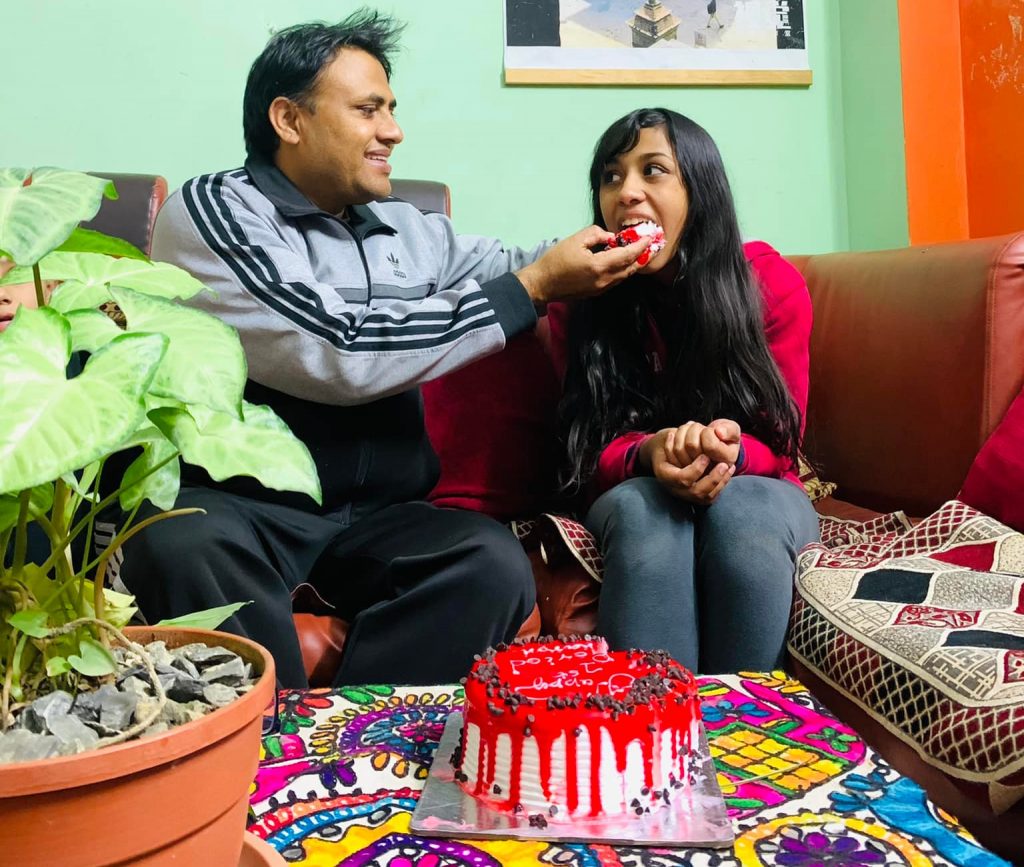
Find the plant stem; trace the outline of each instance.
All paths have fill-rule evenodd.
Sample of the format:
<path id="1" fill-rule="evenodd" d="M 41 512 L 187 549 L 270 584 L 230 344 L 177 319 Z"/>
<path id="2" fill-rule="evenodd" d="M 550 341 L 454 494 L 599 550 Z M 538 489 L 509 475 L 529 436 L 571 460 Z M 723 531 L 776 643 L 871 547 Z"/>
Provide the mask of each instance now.
<path id="1" fill-rule="evenodd" d="M 84 543 L 83 563 L 88 561 L 89 557 L 89 553 L 92 549 L 95 524 L 95 515 L 90 515 L 86 529 L 86 537 Z M 99 460 L 99 463 L 93 485 L 93 496 L 96 500 L 100 500 L 100 491 L 101 481 L 106 462 L 106 458 Z M 84 590 L 84 585 L 79 583 L 79 605 L 80 605 Z M 75 509 L 72 516 L 77 512 L 80 503 L 76 502 Z M 83 574 L 87 570 L 83 569 Z"/>
<path id="2" fill-rule="evenodd" d="M 22 665 L 22 659 L 29 636 L 23 633 L 18 639 L 12 661 L 13 674 L 16 683 L 12 683 L 12 694 L 17 701 L 23 700 L 24 696 L 23 687 L 21 683 Z"/>
<path id="3" fill-rule="evenodd" d="M 82 532 L 89 527 L 102 510 L 119 498 L 126 488 L 122 486 L 92 506 L 89 510 L 74 526 L 67 535 L 64 545 L 69 545 Z M 140 478 L 140 481 L 159 470 L 165 465 L 179 456 L 179 451 L 158 464 Z M 59 552 L 53 552 L 43 565 L 43 570 L 47 571 L 53 567 Z M 95 561 L 77 571 L 84 574 L 89 571 Z"/>
<path id="4" fill-rule="evenodd" d="M 155 523 L 169 518 L 205 512 L 201 508 L 183 508 L 160 513 L 144 520 L 129 530 L 124 530 L 115 537 L 104 551 L 98 564 L 94 579 L 94 608 L 98 618 L 102 617 L 105 602 L 103 594 L 107 562 L 114 552 L 137 533 Z"/>
<path id="5" fill-rule="evenodd" d="M 15 546 L 12 570 L 15 575 L 19 575 L 23 570 L 27 548 L 27 518 L 31 494 L 31 490 L 24 490 L 19 496 L 20 505 L 18 522 L 15 537 Z"/>
<path id="6" fill-rule="evenodd" d="M 36 294 L 37 306 L 41 308 L 46 306 L 46 301 L 39 266 L 37 261 L 32 267 L 33 276 Z"/>
<path id="7" fill-rule="evenodd" d="M 0 731 L 6 731 L 8 725 L 8 721 L 10 710 L 10 699 L 13 677 L 13 658 L 16 647 L 16 633 L 12 632 L 10 638 L 11 650 L 10 659 L 6 660 L 2 693 L 0 693 Z"/>
<path id="8" fill-rule="evenodd" d="M 14 527 L 10 527 L 0 533 L 0 577 L 6 576 L 7 570 L 5 566 L 6 558 L 6 554 L 11 536 L 14 530 Z"/>
<path id="9" fill-rule="evenodd" d="M 87 614 L 81 606 L 81 598 L 77 599 L 68 592 L 73 583 L 79 580 L 73 570 L 70 557 L 58 557 L 54 565 L 55 576 L 46 584 L 54 588 L 41 604 L 45 611 L 60 607 L 62 621 Z M 70 553 L 70 549 L 66 544 L 62 545 L 59 531 L 44 516 L 38 515 L 35 520 L 50 541 L 52 551 L 64 550 Z"/>

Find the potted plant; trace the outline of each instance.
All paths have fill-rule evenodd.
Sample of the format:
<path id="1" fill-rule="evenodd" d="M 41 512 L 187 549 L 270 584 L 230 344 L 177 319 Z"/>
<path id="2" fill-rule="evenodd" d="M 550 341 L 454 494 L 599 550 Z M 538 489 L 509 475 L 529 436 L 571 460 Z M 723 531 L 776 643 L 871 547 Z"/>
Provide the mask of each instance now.
<path id="1" fill-rule="evenodd" d="M 170 646 L 199 642 L 232 648 L 262 673 L 250 692 L 203 718 L 153 736 L 134 739 L 145 718 L 123 735 L 100 740 L 100 750 L 0 766 L 0 851 L 9 863 L 97 864 L 237 863 L 244 827 L 248 787 L 256 767 L 262 713 L 274 696 L 273 659 L 258 645 L 233 636 L 181 627 L 212 627 L 235 609 L 220 610 L 153 627 L 125 627 L 135 610 L 131 598 L 103 587 L 107 561 L 127 539 L 153 521 L 174 518 L 181 459 L 203 467 L 215 480 L 245 473 L 271 488 L 304 492 L 319 502 L 319 481 L 309 452 L 270 409 L 245 403 L 246 362 L 236 332 L 215 318 L 178 303 L 206 289 L 189 274 L 169 264 L 152 262 L 130 244 L 79 228 L 115 190 L 109 182 L 76 171 L 0 169 L 0 254 L 16 265 L 0 283 L 34 282 L 38 310 L 23 306 L 0 336 L 0 732 L 12 726 L 19 711 L 39 696 L 59 689 L 76 696 L 114 678 L 120 655 L 146 668 L 159 699 L 160 679 L 142 653 L 142 644 L 159 637 Z M 100 480 L 109 457 L 131 447 L 139 452 L 113 491 L 101 490 Z M 96 515 L 117 502 L 124 517 L 106 548 L 94 552 Z M 30 563 L 27 540 L 31 533 L 46 540 L 46 556 Z M 143 521 L 133 519 L 145 499 L 167 511 Z M 98 308 L 111 302 L 124 314 L 120 325 Z M 68 373 L 73 358 L 88 357 L 79 373 Z M 43 281 L 61 281 L 48 300 Z"/>

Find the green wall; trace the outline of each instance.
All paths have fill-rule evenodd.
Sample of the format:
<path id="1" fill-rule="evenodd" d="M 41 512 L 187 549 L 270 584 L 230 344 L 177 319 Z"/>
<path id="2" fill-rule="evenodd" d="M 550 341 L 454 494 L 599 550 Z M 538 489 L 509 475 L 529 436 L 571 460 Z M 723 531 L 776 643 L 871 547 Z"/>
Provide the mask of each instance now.
<path id="1" fill-rule="evenodd" d="M 843 103 L 862 90 L 843 85 L 843 70 L 850 76 L 855 54 L 841 50 L 839 0 L 807 0 L 807 32 L 815 84 L 809 88 L 505 87 L 502 82 L 502 0 L 394 0 L 377 5 L 409 22 L 393 82 L 406 139 L 394 156 L 395 177 L 441 178 L 452 186 L 455 223 L 460 231 L 492 234 L 518 244 L 573 231 L 588 222 L 586 171 L 593 142 L 611 120 L 637 106 L 659 104 L 685 112 L 707 127 L 721 145 L 732 178 L 745 235 L 767 239 L 784 251 L 817 252 L 848 248 L 850 216 L 861 226 L 861 195 L 848 213 L 847 150 L 861 140 L 844 127 Z M 359 3 L 319 0 L 37 0 L 10 5 L 3 16 L 4 44 L 0 65 L 4 82 L 0 165 L 56 164 L 79 168 L 162 173 L 175 187 L 192 175 L 241 164 L 240 102 L 247 68 L 273 29 L 303 20 L 340 17 Z"/>
<path id="2" fill-rule="evenodd" d="M 909 240 L 898 15 L 896 0 L 840 0 L 842 87 L 849 243 L 851 250 L 879 249 L 907 245 Z"/>

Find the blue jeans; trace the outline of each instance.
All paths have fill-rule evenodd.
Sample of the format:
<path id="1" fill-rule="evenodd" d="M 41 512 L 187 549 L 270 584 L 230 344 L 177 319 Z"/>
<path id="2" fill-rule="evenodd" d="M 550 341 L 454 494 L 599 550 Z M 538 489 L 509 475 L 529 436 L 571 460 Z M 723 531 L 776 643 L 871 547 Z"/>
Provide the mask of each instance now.
<path id="1" fill-rule="evenodd" d="M 689 669 L 707 674 L 778 668 L 781 663 L 792 599 L 795 558 L 802 547 L 819 539 L 817 516 L 804 492 L 791 482 L 755 476 L 734 477 L 710 507 L 692 506 L 669 494 L 654 477 L 631 478 L 602 495 L 589 510 L 584 523 L 599 540 L 605 566 L 597 627 L 614 649 L 664 649 Z"/>

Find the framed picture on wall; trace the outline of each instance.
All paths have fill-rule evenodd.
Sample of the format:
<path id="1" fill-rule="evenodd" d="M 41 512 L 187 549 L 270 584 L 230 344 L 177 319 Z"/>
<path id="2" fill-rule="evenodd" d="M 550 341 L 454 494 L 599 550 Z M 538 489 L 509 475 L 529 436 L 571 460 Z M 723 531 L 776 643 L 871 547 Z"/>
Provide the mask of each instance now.
<path id="1" fill-rule="evenodd" d="M 640 84 L 809 85 L 813 79 L 807 56 L 803 0 L 505 0 L 505 81 L 509 84 Z"/>

